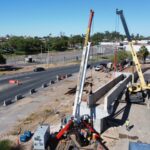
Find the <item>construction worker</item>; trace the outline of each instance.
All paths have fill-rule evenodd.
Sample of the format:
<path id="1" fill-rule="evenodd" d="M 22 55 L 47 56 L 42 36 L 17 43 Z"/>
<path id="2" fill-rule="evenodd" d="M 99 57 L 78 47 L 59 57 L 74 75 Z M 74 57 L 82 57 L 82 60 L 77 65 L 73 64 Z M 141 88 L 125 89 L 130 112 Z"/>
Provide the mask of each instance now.
<path id="1" fill-rule="evenodd" d="M 126 130 L 129 131 L 129 127 L 130 123 L 128 118 L 125 123 L 126 127 Z"/>

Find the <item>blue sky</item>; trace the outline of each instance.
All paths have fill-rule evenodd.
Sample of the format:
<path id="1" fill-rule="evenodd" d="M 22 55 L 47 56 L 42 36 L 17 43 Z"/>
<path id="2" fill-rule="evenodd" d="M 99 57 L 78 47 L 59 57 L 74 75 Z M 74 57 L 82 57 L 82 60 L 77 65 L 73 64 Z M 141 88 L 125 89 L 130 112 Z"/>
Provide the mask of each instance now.
<path id="1" fill-rule="evenodd" d="M 86 32 L 88 22 L 89 14 L 90 9 L 93 9 L 95 12 L 93 28 L 92 33 L 99 32 L 103 32 L 107 30 L 111 31 L 115 30 L 116 26 L 116 19 L 115 10 L 116 8 L 123 9 L 129 28 L 131 33 L 139 33 L 146 36 L 150 36 L 150 0 L 0 0 L 0 36 L 3 36 L 7 34 L 14 35 L 40 36 L 44 36 L 50 34 L 54 35 L 58 35 L 63 31 L 66 35 L 75 34 L 81 34 Z M 118 31 L 123 32 L 122 26 L 120 22 L 119 27 L 117 27 Z"/>

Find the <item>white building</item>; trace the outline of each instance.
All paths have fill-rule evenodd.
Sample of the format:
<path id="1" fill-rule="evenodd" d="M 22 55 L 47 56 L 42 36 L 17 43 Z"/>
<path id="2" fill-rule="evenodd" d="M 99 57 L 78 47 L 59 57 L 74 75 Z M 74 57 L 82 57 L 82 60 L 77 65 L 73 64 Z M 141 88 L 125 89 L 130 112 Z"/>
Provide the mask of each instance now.
<path id="1" fill-rule="evenodd" d="M 142 47 L 140 46 L 144 46 L 143 45 L 147 47 L 147 48 L 150 53 L 150 44 L 146 44 L 150 41 L 146 40 L 143 40 L 139 41 L 134 42 L 134 41 L 132 42 L 137 44 L 133 44 L 134 49 L 137 51 L 140 51 L 138 50 Z M 99 42 L 100 46 L 109 46 L 116 47 L 116 46 L 120 48 L 120 43 L 120 42 L 100 42 L 100 44 Z M 122 44 L 123 42 L 123 46 L 122 47 L 126 50 L 130 51 L 130 48 L 128 44 L 128 41 L 125 41 L 121 42 Z"/>

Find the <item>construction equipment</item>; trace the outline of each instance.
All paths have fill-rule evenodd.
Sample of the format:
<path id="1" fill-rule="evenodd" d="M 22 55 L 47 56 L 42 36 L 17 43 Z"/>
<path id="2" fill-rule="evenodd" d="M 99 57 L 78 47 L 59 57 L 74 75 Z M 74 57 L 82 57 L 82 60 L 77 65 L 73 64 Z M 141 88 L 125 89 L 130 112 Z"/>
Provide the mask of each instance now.
<path id="1" fill-rule="evenodd" d="M 129 95 L 129 100 L 130 102 L 134 102 L 138 103 L 139 102 L 144 102 L 147 95 L 147 91 L 150 90 L 150 84 L 146 84 L 141 68 L 141 66 L 138 59 L 135 49 L 133 48 L 132 39 L 129 32 L 125 18 L 123 12 L 123 10 L 120 10 L 116 9 L 116 14 L 120 16 L 121 21 L 127 38 L 128 40 L 129 45 L 130 47 L 133 60 L 133 61 L 135 64 L 136 70 L 138 74 L 140 82 L 141 83 L 133 84 L 132 82 L 132 85 L 128 87 Z"/>
<path id="2" fill-rule="evenodd" d="M 88 61 L 90 48 L 91 44 L 92 43 L 88 42 L 89 40 L 91 28 L 93 16 L 94 16 L 94 13 L 91 9 L 90 14 L 90 16 L 87 33 L 85 39 L 85 40 L 82 57 L 79 74 L 77 86 L 76 90 L 76 94 L 75 99 L 73 111 L 73 118 L 72 116 L 70 120 L 66 120 L 62 122 L 66 122 L 66 123 L 65 127 L 63 123 L 62 128 L 57 134 L 56 137 L 57 142 L 58 141 L 60 141 L 56 149 L 66 149 L 75 148 L 79 149 L 79 146 L 86 146 L 89 144 L 91 144 L 91 140 L 94 136 L 94 141 L 92 142 L 99 143 L 100 146 L 100 136 L 92 127 L 92 122 L 91 117 L 87 115 L 81 116 L 80 115 L 80 106 L 83 90 L 85 83 L 86 74 Z"/>
<path id="3" fill-rule="evenodd" d="M 32 135 L 31 131 L 27 130 L 29 131 L 24 131 L 24 134 L 20 135 L 20 141 L 22 142 L 26 142 L 30 139 Z"/>
<path id="4" fill-rule="evenodd" d="M 88 27 L 87 34 L 86 34 L 84 46 L 83 51 L 81 63 L 79 74 L 78 82 L 76 92 L 75 101 L 73 111 L 73 115 L 75 119 L 79 119 L 79 103 L 80 105 L 83 90 L 85 78 L 87 67 L 88 58 L 89 54 L 90 47 L 90 43 L 88 43 L 88 42 L 90 35 L 91 28 L 93 16 L 94 16 L 94 13 L 91 9 L 90 13 L 90 17 Z M 60 131 L 57 135 L 56 138 L 59 139 L 64 135 L 64 133 L 70 129 L 69 127 L 73 124 L 73 121 L 71 120 L 68 122 L 67 122 L 66 126 L 62 129 Z"/>
<path id="5" fill-rule="evenodd" d="M 34 132 L 33 141 L 33 149 L 36 150 L 45 150 L 46 149 L 48 145 L 48 141 L 50 136 L 50 129 L 49 125 L 45 124 L 41 125 L 39 125 L 35 133 Z"/>
<path id="6" fill-rule="evenodd" d="M 90 34 L 93 16 L 94 16 L 94 13 L 91 9 L 90 14 L 90 16 L 87 33 L 85 39 L 84 47 L 82 57 L 77 86 L 76 91 L 75 101 L 73 111 L 73 116 L 63 117 L 61 120 L 61 126 L 59 132 L 48 134 L 49 131 L 49 127 L 48 125 L 44 126 L 45 125 L 39 126 L 39 127 L 37 131 L 35 133 L 33 139 L 33 143 L 34 149 L 40 149 L 44 150 L 46 147 L 48 142 L 49 149 L 53 149 L 60 150 L 81 149 L 79 148 L 88 149 L 95 149 L 95 147 L 101 149 L 99 150 L 104 150 L 102 145 L 100 141 L 100 137 L 99 133 L 96 132 L 92 126 L 92 117 L 86 114 L 81 116 L 80 113 L 80 105 L 84 86 L 86 85 L 85 81 L 88 61 L 90 48 L 91 43 L 87 41 L 89 41 Z"/>
<path id="7" fill-rule="evenodd" d="M 80 68 L 78 80 L 77 86 L 75 99 L 73 111 L 73 115 L 76 119 L 77 118 L 79 117 L 79 104 L 80 106 L 82 96 L 83 90 L 86 74 L 88 60 L 89 54 L 91 43 L 87 41 L 89 41 L 89 40 L 91 29 L 92 22 L 94 14 L 94 11 L 91 10 L 90 13 L 90 17 L 87 31 L 85 39 L 84 47 L 83 50 L 81 63 Z"/>

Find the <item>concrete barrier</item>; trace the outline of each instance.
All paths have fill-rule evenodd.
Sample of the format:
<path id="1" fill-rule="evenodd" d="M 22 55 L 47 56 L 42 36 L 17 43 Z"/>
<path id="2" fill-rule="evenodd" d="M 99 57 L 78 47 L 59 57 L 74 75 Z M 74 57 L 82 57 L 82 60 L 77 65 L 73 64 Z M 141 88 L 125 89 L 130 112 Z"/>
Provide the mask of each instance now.
<path id="1" fill-rule="evenodd" d="M 122 80 L 124 79 L 124 75 L 123 74 L 119 74 L 121 75 L 117 75 L 119 76 L 109 82 L 103 86 L 99 88 L 91 94 L 89 95 L 88 99 L 88 103 L 89 107 L 91 107 L 101 98 L 111 89 Z"/>
<path id="2" fill-rule="evenodd" d="M 3 106 L 6 106 L 12 103 L 12 101 L 10 100 L 6 100 L 3 102 Z"/>
<path id="3" fill-rule="evenodd" d="M 59 82 L 61 80 L 63 80 L 68 77 L 67 73 L 66 75 L 61 74 L 63 75 L 56 75 L 56 81 Z"/>
<path id="4" fill-rule="evenodd" d="M 30 94 L 32 94 L 36 92 L 36 90 L 35 89 L 31 89 L 30 92 Z"/>
<path id="5" fill-rule="evenodd" d="M 51 81 L 51 84 L 55 84 L 55 81 Z"/>
<path id="6" fill-rule="evenodd" d="M 15 101 L 17 101 L 23 98 L 23 96 L 21 95 L 16 95 L 15 97 Z"/>
<path id="7" fill-rule="evenodd" d="M 66 78 L 68 78 L 72 76 L 72 74 L 66 74 Z"/>
<path id="8" fill-rule="evenodd" d="M 56 75 L 56 82 L 59 82 L 59 75 Z"/>
<path id="9" fill-rule="evenodd" d="M 111 114 L 113 110 L 113 105 L 115 101 L 116 100 L 117 100 L 120 95 L 127 87 L 128 83 L 132 81 L 132 76 L 131 74 L 127 74 L 129 75 L 125 75 L 127 76 L 124 80 L 119 82 L 114 88 L 110 90 L 108 94 L 104 97 L 104 110 L 108 112 L 108 114 Z"/>
<path id="10" fill-rule="evenodd" d="M 45 82 L 43 85 L 42 83 L 42 88 L 44 88 L 48 86 Z"/>
<path id="11" fill-rule="evenodd" d="M 55 83 L 55 81 L 51 80 L 49 83 L 49 85 L 51 85 Z"/>
<path id="12" fill-rule="evenodd" d="M 52 81 L 49 81 L 49 85 L 52 85 Z"/>

